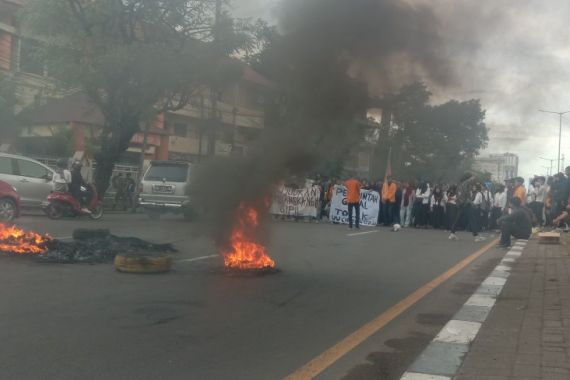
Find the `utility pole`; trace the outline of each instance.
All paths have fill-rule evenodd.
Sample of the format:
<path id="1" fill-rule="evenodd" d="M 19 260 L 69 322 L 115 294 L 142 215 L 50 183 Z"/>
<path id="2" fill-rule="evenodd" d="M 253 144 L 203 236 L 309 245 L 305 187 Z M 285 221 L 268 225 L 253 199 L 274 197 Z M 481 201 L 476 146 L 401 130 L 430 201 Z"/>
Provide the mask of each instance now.
<path id="1" fill-rule="evenodd" d="M 562 119 L 563 115 L 570 112 L 570 111 L 559 112 L 555 111 L 548 111 L 540 109 L 539 112 L 555 114 L 559 115 L 559 129 L 558 150 L 558 166 L 557 170 L 558 174 L 560 172 L 561 156 L 561 145 L 562 125 Z"/>
<path id="2" fill-rule="evenodd" d="M 550 162 L 550 164 L 548 174 L 549 176 L 552 175 L 553 166 L 553 162 L 557 160 L 556 159 L 552 159 L 540 157 L 537 158 Z"/>
<path id="3" fill-rule="evenodd" d="M 215 73 L 210 88 L 210 109 L 209 122 L 210 122 L 208 134 L 208 155 L 212 157 L 215 156 L 216 140 L 219 120 L 218 115 L 218 96 L 219 90 Z M 213 44 L 216 54 L 214 55 L 216 59 L 221 59 L 221 54 L 220 43 L 221 35 L 220 24 L 222 12 L 222 0 L 215 0 L 215 16 L 213 28 Z M 219 64 L 221 62 L 215 62 L 215 65 Z"/>

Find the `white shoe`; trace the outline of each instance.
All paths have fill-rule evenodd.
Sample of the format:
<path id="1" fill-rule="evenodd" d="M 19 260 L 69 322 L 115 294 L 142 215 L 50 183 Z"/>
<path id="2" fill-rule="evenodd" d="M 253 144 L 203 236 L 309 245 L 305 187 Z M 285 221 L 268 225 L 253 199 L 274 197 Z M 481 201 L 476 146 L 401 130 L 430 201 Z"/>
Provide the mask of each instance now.
<path id="1" fill-rule="evenodd" d="M 453 233 L 452 232 L 449 236 L 449 240 L 455 241 L 459 240 L 459 239 L 457 235 Z"/>
<path id="2" fill-rule="evenodd" d="M 477 236 L 476 238 L 475 236 L 475 240 L 476 244 L 478 242 L 482 242 L 486 240 L 486 238 L 482 236 Z"/>
<path id="3" fill-rule="evenodd" d="M 85 208 L 82 208 L 81 210 L 83 213 L 90 214 L 92 213 L 89 209 Z"/>

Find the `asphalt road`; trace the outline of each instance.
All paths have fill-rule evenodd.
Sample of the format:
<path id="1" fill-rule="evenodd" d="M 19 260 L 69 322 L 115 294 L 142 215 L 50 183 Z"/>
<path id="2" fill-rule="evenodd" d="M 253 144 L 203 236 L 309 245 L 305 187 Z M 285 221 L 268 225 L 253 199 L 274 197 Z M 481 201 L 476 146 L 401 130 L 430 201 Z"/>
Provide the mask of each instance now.
<path id="1" fill-rule="evenodd" d="M 394 233 L 386 229 L 363 229 L 364 234 L 350 236 L 346 226 L 284 222 L 273 222 L 269 251 L 282 273 L 261 277 L 242 277 L 223 273 L 219 259 L 214 248 L 195 226 L 174 217 L 154 222 L 141 215 L 106 215 L 101 221 L 69 220 L 54 222 L 40 216 L 27 216 L 18 220 L 21 226 L 65 238 L 77 227 L 109 227 L 114 234 L 139 237 L 158 242 L 173 242 L 180 252 L 175 255 L 175 270 L 165 275 L 129 275 L 115 272 L 111 264 L 45 264 L 19 257 L 0 257 L 0 379 L 280 379 L 285 377 L 484 245 L 474 243 L 466 233 L 459 242 L 449 242 L 444 231 L 407 230 Z M 421 350 L 461 305 L 499 259 L 500 252 L 491 250 L 364 342 L 323 370 L 319 379 L 397 379 Z"/>

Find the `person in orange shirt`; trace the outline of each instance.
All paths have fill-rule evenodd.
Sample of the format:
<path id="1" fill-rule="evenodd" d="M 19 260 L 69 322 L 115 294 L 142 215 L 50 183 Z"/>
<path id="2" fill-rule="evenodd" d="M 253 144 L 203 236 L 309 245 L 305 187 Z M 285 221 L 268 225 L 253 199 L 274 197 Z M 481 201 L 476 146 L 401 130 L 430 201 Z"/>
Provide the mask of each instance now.
<path id="1" fill-rule="evenodd" d="M 396 196 L 397 186 L 396 184 L 389 175 L 384 182 L 381 192 L 382 192 L 382 205 L 383 221 L 385 226 L 389 226 L 393 223 L 394 217 L 394 210 L 396 203 Z"/>
<path id="2" fill-rule="evenodd" d="M 524 179 L 520 177 L 518 177 L 514 179 L 515 186 L 514 190 L 513 197 L 520 199 L 522 205 L 525 205 L 526 201 L 526 191 L 524 185 Z"/>
<path id="3" fill-rule="evenodd" d="M 355 226 L 358 230 L 360 227 L 360 191 L 362 186 L 360 181 L 355 178 L 351 178 L 345 181 L 345 185 L 347 189 L 348 219 L 349 217 L 349 228 L 352 229 L 353 223 L 353 210 L 355 213 Z"/>

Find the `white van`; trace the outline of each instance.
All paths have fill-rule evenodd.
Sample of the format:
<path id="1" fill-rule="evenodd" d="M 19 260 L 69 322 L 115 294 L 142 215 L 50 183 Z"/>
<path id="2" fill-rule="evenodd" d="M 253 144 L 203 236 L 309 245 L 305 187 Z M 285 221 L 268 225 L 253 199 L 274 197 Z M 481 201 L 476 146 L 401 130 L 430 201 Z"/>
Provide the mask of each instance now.
<path id="1" fill-rule="evenodd" d="M 193 218 L 193 212 L 188 194 L 192 166 L 189 162 L 173 161 L 151 161 L 150 165 L 142 177 L 141 186 L 139 190 L 139 205 L 146 211 L 147 215 L 153 219 L 159 218 L 162 214 L 171 212 L 176 214 L 183 213 L 187 219 Z"/>

